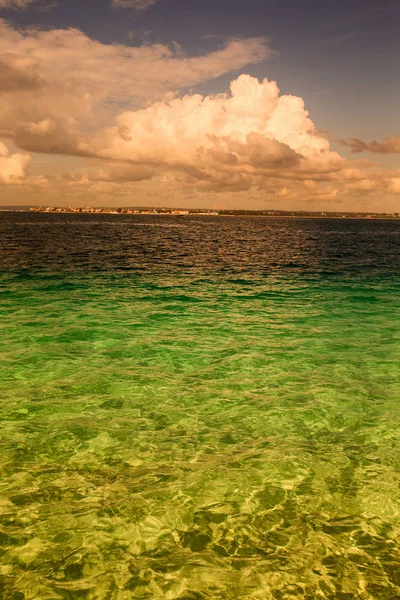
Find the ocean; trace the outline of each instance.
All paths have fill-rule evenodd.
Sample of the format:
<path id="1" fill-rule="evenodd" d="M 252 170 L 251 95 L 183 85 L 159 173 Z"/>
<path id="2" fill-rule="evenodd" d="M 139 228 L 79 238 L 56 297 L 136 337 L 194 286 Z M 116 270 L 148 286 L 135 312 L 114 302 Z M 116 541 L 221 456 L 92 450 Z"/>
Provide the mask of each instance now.
<path id="1" fill-rule="evenodd" d="M 0 351 L 1 360 L 0 597 L 6 600 L 120 600 L 137 599 L 193 600 L 400 599 L 400 221 L 234 217 L 194 217 L 19 213 L 1 213 L 0 218 Z"/>

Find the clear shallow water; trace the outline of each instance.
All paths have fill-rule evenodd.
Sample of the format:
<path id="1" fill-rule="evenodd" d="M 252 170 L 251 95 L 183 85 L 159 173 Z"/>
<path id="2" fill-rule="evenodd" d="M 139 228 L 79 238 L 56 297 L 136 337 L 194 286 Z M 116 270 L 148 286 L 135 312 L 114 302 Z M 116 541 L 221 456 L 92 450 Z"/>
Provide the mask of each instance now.
<path id="1" fill-rule="evenodd" d="M 0 597 L 14 599 L 225 599 L 400 598 L 400 403 L 400 331 L 399 308 L 400 222 L 391 222 L 142 217 L 13 214 L 0 216 L 0 315 L 1 355 Z"/>

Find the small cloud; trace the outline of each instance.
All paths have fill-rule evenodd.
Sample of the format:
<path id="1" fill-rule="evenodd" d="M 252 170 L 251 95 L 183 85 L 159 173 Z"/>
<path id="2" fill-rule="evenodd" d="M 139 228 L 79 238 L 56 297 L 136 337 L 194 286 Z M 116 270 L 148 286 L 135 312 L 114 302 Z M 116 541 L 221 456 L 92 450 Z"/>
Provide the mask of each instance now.
<path id="1" fill-rule="evenodd" d="M 363 140 L 357 138 L 353 138 L 349 141 L 344 140 L 340 140 L 340 143 L 343 145 L 351 148 L 351 152 L 356 153 L 360 153 L 364 151 L 368 151 L 375 154 L 383 154 L 400 153 L 400 136 L 393 137 L 388 137 L 381 141 L 364 142 Z"/>
<path id="2" fill-rule="evenodd" d="M 11 154 L 6 146 L 0 141 L 0 184 L 15 184 L 25 177 L 26 171 L 30 162 L 30 158 L 28 154 L 17 153 L 15 154 Z"/>
<path id="3" fill-rule="evenodd" d="M 118 9 L 131 9 L 135 10 L 139 12 L 143 12 L 147 10 L 158 2 L 158 0 L 111 0 L 111 7 Z"/>
<path id="4" fill-rule="evenodd" d="M 0 9 L 8 9 L 21 10 L 25 10 L 32 4 L 34 0 L 0 0 Z"/>
<path id="5" fill-rule="evenodd" d="M 30 8 L 34 8 L 40 10 L 47 10 L 56 6 L 57 6 L 57 2 L 52 0 L 0 0 L 0 9 L 11 10 L 15 10 L 22 11 L 27 10 Z"/>

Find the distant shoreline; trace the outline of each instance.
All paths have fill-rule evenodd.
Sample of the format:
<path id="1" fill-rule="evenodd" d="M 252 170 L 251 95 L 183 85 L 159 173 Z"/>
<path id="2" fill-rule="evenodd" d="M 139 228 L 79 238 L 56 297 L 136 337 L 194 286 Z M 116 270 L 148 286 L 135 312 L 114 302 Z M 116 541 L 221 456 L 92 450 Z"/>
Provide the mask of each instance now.
<path id="1" fill-rule="evenodd" d="M 158 208 L 154 209 L 148 208 L 135 209 L 125 208 L 112 209 L 102 208 L 75 208 L 71 209 L 59 207 L 53 209 L 49 208 L 24 207 L 20 208 L 16 207 L 5 207 L 0 209 L 0 213 L 34 213 L 80 215 L 86 214 L 98 216 L 104 215 L 127 216 L 165 216 L 179 218 L 186 217 L 244 217 L 274 219 L 304 219 L 337 220 L 386 220 L 395 221 L 400 220 L 400 215 L 396 213 L 392 214 L 378 213 L 326 213 L 324 214 L 296 212 L 292 211 L 288 214 L 282 214 L 281 212 L 265 211 L 213 211 L 190 209 L 166 209 Z"/>

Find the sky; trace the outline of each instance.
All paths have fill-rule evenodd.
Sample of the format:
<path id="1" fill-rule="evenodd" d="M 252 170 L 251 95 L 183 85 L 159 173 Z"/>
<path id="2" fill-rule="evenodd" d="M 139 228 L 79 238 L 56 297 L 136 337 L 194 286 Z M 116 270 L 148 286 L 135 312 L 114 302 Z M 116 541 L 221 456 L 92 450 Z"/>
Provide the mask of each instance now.
<path id="1" fill-rule="evenodd" d="M 103 206 L 165 206 L 224 209 L 400 212 L 400 82 L 396 57 L 400 56 L 400 0 L 98 0 L 0 0 L 0 205 Z"/>

